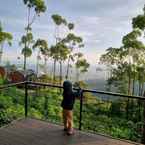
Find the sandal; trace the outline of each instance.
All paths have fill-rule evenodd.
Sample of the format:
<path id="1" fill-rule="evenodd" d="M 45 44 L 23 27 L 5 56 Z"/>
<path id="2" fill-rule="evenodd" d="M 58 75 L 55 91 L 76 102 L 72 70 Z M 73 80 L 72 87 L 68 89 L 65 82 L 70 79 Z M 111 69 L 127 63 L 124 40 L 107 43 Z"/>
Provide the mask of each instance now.
<path id="1" fill-rule="evenodd" d="M 74 130 L 72 129 L 68 129 L 67 131 L 67 135 L 73 135 L 74 134 Z"/>
<path id="2" fill-rule="evenodd" d="M 65 128 L 62 130 L 66 131 L 69 129 Z"/>

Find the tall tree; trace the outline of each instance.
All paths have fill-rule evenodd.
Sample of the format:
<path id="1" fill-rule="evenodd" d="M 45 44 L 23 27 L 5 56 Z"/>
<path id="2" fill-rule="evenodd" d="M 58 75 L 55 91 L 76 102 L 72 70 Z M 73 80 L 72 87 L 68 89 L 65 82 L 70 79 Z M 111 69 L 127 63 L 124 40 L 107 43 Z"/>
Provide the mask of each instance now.
<path id="1" fill-rule="evenodd" d="M 84 73 L 87 72 L 90 65 L 85 58 L 84 58 L 82 53 L 77 53 L 75 54 L 76 58 L 75 66 L 76 68 L 76 82 L 79 82 L 80 73 Z"/>
<path id="2" fill-rule="evenodd" d="M 133 64 L 137 61 L 137 57 L 139 57 L 138 54 L 138 52 L 143 50 L 145 47 L 143 43 L 140 41 L 136 39 L 141 36 L 141 32 L 138 30 L 134 30 L 128 34 L 122 38 L 124 39 L 122 40 L 124 49 L 123 52 L 124 58 L 128 59 L 126 61 L 128 64 L 128 70 L 129 68 L 128 73 L 128 94 L 131 95 L 132 95 L 131 85 L 133 84 L 131 84 L 132 82 L 131 83 L 132 77 L 132 68 Z"/>
<path id="3" fill-rule="evenodd" d="M 141 30 L 144 34 L 145 37 L 145 6 L 144 4 L 143 13 L 144 14 L 141 14 L 133 18 L 132 23 L 133 28 L 137 28 Z M 142 75 L 144 71 L 145 65 L 144 61 L 145 63 L 145 56 L 144 54 L 141 60 L 141 63 L 138 69 L 138 77 L 140 84 L 139 82 L 140 86 L 139 84 L 140 95 L 142 95 L 141 83 L 144 87 L 144 83 L 145 81 L 144 76 L 142 76 Z M 142 142 L 145 143 L 145 120 L 144 122 L 143 129 Z M 144 115 L 143 113 L 144 117 L 144 121 L 145 119 L 145 102 L 144 105 Z M 144 65 L 141 65 L 143 61 Z M 144 95 L 145 97 L 145 92 Z M 140 71 L 141 70 L 143 71 Z"/>
<path id="4" fill-rule="evenodd" d="M 45 66 L 45 74 L 47 69 L 46 66 L 47 68 L 47 57 L 49 57 L 49 53 L 50 51 L 49 50 L 47 41 L 42 39 L 38 39 L 33 46 L 33 50 L 34 49 L 38 48 L 37 58 L 36 71 L 38 76 L 38 71 L 39 67 L 38 69 L 39 65 L 40 55 L 43 55 L 44 56 Z"/>
<path id="5" fill-rule="evenodd" d="M 67 65 L 66 76 L 65 77 L 67 81 L 69 74 L 70 62 L 71 60 L 74 61 L 73 56 L 71 53 L 71 51 L 68 58 Z M 70 34 L 71 32 L 74 28 L 74 24 L 72 23 L 68 23 L 68 29 Z M 69 44 L 69 46 L 71 49 L 72 50 L 71 44 Z"/>
<path id="6" fill-rule="evenodd" d="M 70 49 L 68 49 L 68 48 L 64 43 L 60 42 L 58 43 L 54 46 L 53 45 L 50 49 L 50 55 L 54 60 L 58 61 L 60 66 L 59 71 L 59 75 L 60 85 L 62 81 L 62 64 L 68 57 L 69 52 L 70 54 Z"/>
<path id="7" fill-rule="evenodd" d="M 57 44 L 57 47 L 59 55 L 58 54 L 59 58 L 60 70 L 60 76 L 59 74 L 60 78 L 60 86 L 61 84 L 63 79 L 62 76 L 63 78 L 62 71 L 62 63 L 67 59 L 69 54 L 70 54 L 70 49 L 63 43 L 61 42 Z"/>
<path id="8" fill-rule="evenodd" d="M 34 22 L 37 16 L 38 18 L 42 12 L 43 14 L 46 10 L 46 7 L 44 1 L 42 0 L 23 0 L 23 1 L 26 6 L 28 11 L 27 20 L 27 25 L 25 29 L 26 30 L 26 34 L 22 36 L 21 41 L 21 42 L 24 46 L 22 50 L 22 54 L 24 55 L 24 70 L 26 70 L 26 58 L 31 56 L 32 52 L 31 47 L 33 45 L 31 45 L 33 41 L 32 40 L 33 36 L 31 32 L 32 27 L 31 29 L 31 27 Z M 32 12 L 33 11 L 35 12 Z"/>
<path id="9" fill-rule="evenodd" d="M 144 13 L 137 16 L 132 19 L 132 25 L 134 29 L 138 28 L 144 32 L 145 30 L 145 6 L 144 4 L 143 12 Z"/>
<path id="10" fill-rule="evenodd" d="M 126 69 L 125 73 L 126 71 L 128 78 L 128 94 L 132 95 L 132 87 L 131 89 L 132 84 L 133 74 L 135 71 L 134 69 L 136 69 L 135 67 L 137 66 L 141 57 L 141 53 L 143 56 L 145 49 L 145 47 L 143 43 L 137 39 L 137 38 L 141 36 L 141 32 L 138 30 L 134 30 L 128 34 L 125 36 L 124 36 L 122 40 L 123 46 L 119 48 L 110 48 L 106 50 L 107 52 L 103 55 L 101 56 L 100 60 L 101 62 L 109 64 L 113 66 L 113 64 L 115 69 L 116 69 L 115 67 L 119 68 L 120 67 L 125 67 Z"/>
<path id="11" fill-rule="evenodd" d="M 67 64 L 66 77 L 65 75 L 66 79 L 68 79 L 70 66 L 70 61 L 74 61 L 73 57 L 74 53 L 74 50 L 79 48 L 84 47 L 83 40 L 81 37 L 74 35 L 76 34 L 70 33 L 61 41 L 63 42 L 67 45 L 70 50 L 70 53 L 68 59 Z M 70 22 L 68 27 L 72 29 L 74 27 L 73 24 L 72 25 Z"/>
<path id="12" fill-rule="evenodd" d="M 29 32 L 25 35 L 23 35 L 19 44 L 19 45 L 23 47 L 22 50 L 22 52 L 21 52 L 24 57 L 24 64 L 23 69 L 26 70 L 26 58 L 31 56 L 32 54 L 32 49 L 31 48 L 34 42 L 32 33 L 30 32 Z"/>
<path id="13" fill-rule="evenodd" d="M 2 62 L 2 57 L 4 45 L 4 43 L 8 43 L 11 47 L 12 39 L 13 38 L 11 33 L 5 32 L 3 30 L 1 22 L 0 23 L 0 65 Z"/>
<path id="14" fill-rule="evenodd" d="M 61 40 L 60 34 L 59 31 L 59 27 L 62 25 L 67 25 L 67 21 L 61 16 L 57 14 L 53 14 L 55 15 L 52 15 L 52 19 L 56 26 L 55 29 L 55 36 L 56 46 L 52 46 L 51 48 L 52 52 L 51 55 L 52 53 L 54 61 L 53 70 L 53 83 L 55 83 L 55 78 L 56 80 L 55 76 L 56 74 L 55 75 L 56 71 L 56 63 L 59 58 L 57 57 L 59 56 L 57 51 L 56 50 L 58 50 L 57 45 L 58 47 L 57 42 L 58 44 Z M 54 48 L 55 50 L 53 50 Z M 56 53 L 58 54 L 55 54 Z"/>
<path id="15" fill-rule="evenodd" d="M 141 36 L 141 32 L 140 31 L 135 29 L 136 30 L 134 30 L 126 35 L 127 36 L 124 36 L 122 40 L 123 46 L 118 49 L 119 48 L 110 48 L 106 50 L 108 51 L 106 54 L 102 55 L 101 60 L 102 62 L 106 62 L 112 64 L 110 65 L 114 65 L 114 70 L 120 70 L 120 68 L 125 71 L 121 71 L 123 76 L 124 75 L 125 75 L 127 79 L 128 87 L 128 92 L 127 90 L 128 95 L 132 95 L 133 93 L 133 88 L 135 87 L 131 87 L 134 85 L 135 74 L 137 70 L 136 69 L 139 64 L 139 60 L 141 56 L 142 53 L 143 55 L 145 51 L 145 47 L 144 45 L 141 41 L 137 40 L 139 39 L 137 38 Z M 130 102 L 128 98 L 127 100 L 126 107 L 126 115 L 128 119 L 129 113 L 129 106 Z M 120 72 L 118 71 L 112 71 L 114 72 L 118 72 L 116 79 L 119 83 L 120 80 L 118 80 Z M 124 81 L 125 83 L 127 82 L 125 81 Z M 111 77 L 114 78 L 116 77 Z"/>
<path id="16" fill-rule="evenodd" d="M 56 79 L 56 73 L 55 75 L 56 71 L 56 63 L 59 59 L 58 49 L 56 45 L 52 45 L 50 48 L 50 57 L 54 60 L 53 67 L 53 83 L 55 83 Z"/>

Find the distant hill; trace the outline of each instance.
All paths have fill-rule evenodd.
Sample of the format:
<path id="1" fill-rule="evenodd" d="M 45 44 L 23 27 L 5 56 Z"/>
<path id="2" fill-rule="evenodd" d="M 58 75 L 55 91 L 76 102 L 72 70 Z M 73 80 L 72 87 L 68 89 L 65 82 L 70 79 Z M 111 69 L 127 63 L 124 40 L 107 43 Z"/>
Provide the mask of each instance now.
<path id="1" fill-rule="evenodd" d="M 84 81 L 87 83 L 87 86 L 88 84 L 87 88 L 90 89 L 101 91 L 106 91 L 106 85 L 105 87 L 106 83 L 105 79 L 100 79 L 102 78 L 98 79 L 100 78 L 96 79 L 89 79 Z M 99 94 L 94 93 L 93 94 L 93 95 L 98 97 L 102 100 L 106 101 L 111 100 L 112 101 L 117 99 L 120 98 L 115 96 L 109 95 L 100 94 L 98 93 Z M 114 90 L 113 92 L 115 92 Z"/>
<path id="2" fill-rule="evenodd" d="M 100 78 L 96 79 L 89 79 L 84 81 L 86 82 L 88 86 L 86 86 L 90 89 L 93 89 L 98 90 L 105 91 L 105 87 L 106 81 L 102 79 L 98 79 Z"/>

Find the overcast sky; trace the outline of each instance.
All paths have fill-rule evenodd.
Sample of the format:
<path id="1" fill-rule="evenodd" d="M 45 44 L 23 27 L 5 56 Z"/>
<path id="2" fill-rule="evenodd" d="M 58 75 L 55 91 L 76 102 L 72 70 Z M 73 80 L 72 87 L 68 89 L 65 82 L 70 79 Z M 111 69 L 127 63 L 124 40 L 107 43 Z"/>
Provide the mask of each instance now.
<path id="1" fill-rule="evenodd" d="M 85 46 L 82 50 L 87 58 L 89 62 L 95 64 L 99 55 L 103 53 L 109 47 L 120 47 L 121 43 L 122 36 L 126 34 L 132 30 L 131 25 L 131 19 L 142 12 L 142 9 L 145 3 L 145 0 L 46 0 L 47 9 L 46 13 L 41 15 L 32 26 L 35 38 L 43 38 L 47 40 L 49 44 L 53 44 L 54 26 L 50 16 L 53 14 L 57 14 L 61 15 L 66 18 L 69 22 L 73 22 L 75 24 L 75 28 L 74 32 L 83 38 Z M 14 42 L 11 48 L 7 46 L 4 51 L 5 53 L 4 60 L 15 60 L 20 54 L 21 50 L 18 44 L 19 41 L 24 32 L 24 28 L 26 23 L 27 10 L 23 3 L 23 0 L 1 0 L 0 7 L 0 20 L 4 27 L 5 31 L 11 32 L 14 37 Z M 34 59 L 34 54 L 33 57 L 28 61 Z"/>

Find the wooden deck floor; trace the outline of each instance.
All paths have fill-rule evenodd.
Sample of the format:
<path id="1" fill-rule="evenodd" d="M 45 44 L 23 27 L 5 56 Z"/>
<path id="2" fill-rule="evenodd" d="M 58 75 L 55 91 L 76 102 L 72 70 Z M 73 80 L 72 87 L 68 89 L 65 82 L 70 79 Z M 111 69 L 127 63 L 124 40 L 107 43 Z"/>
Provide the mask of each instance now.
<path id="1" fill-rule="evenodd" d="M 5 127 L 0 128 L 0 145 L 133 145 L 133 143 L 126 142 L 124 141 L 116 140 L 106 137 L 100 135 L 96 135 L 84 133 L 79 131 L 75 131 L 75 134 L 72 136 L 67 136 L 63 131 L 61 126 L 56 125 L 41 121 L 33 119 L 24 119 L 22 120 L 16 121 L 9 125 Z"/>

